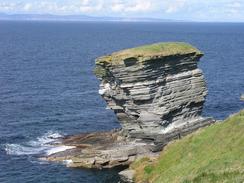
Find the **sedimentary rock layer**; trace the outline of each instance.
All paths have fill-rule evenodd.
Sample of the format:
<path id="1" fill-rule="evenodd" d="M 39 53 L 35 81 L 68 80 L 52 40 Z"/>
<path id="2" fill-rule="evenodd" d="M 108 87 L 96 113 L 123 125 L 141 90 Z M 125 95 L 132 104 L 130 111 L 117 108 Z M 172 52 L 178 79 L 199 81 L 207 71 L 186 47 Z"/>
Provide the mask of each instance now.
<path id="1" fill-rule="evenodd" d="M 115 113 L 122 126 L 124 134 L 129 136 L 136 133 L 153 134 L 163 134 L 190 123 L 194 123 L 195 121 L 199 121 L 207 91 L 202 72 L 197 66 L 197 63 L 203 55 L 199 50 L 186 43 L 159 43 L 121 51 L 105 56 L 101 57 L 96 60 L 96 67 L 95 71 L 96 75 L 101 81 L 99 92 L 106 101 L 108 105 Z"/>

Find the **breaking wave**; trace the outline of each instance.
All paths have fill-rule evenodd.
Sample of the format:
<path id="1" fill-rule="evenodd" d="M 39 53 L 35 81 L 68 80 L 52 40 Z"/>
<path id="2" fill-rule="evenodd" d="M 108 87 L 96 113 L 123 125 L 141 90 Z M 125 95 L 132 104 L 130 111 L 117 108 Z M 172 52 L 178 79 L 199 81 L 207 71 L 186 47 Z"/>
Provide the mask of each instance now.
<path id="1" fill-rule="evenodd" d="M 29 141 L 24 143 L 18 144 L 6 144 L 5 143 L 4 148 L 7 154 L 12 155 L 18 155 L 16 156 L 23 155 L 50 155 L 59 152 L 64 151 L 68 149 L 75 148 L 72 146 L 68 146 L 60 145 L 60 141 L 63 136 L 60 134 L 59 133 L 50 131 L 50 132 L 45 133 L 43 136 L 37 138 L 37 139 Z"/>

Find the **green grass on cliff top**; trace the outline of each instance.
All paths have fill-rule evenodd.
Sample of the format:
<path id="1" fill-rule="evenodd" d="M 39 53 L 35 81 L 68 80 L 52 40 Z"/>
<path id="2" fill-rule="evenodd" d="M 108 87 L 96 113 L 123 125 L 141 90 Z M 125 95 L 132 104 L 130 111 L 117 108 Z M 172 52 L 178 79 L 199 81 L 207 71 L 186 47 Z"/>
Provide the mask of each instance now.
<path id="1" fill-rule="evenodd" d="M 182 55 L 191 53 L 195 53 L 201 55 L 202 55 L 202 52 L 188 43 L 180 42 L 164 42 L 160 43 L 157 43 L 149 45 L 146 45 L 138 47 L 127 49 L 121 51 L 115 52 L 110 55 L 101 57 L 97 59 L 97 63 L 102 62 L 115 62 L 121 59 L 130 58 L 130 57 L 147 56 L 156 56 L 160 55 L 161 56 L 178 55 Z"/>
<path id="2" fill-rule="evenodd" d="M 136 170 L 136 182 L 141 182 L 172 183 L 188 183 L 192 182 L 197 183 L 207 183 L 212 182 L 244 183 L 244 110 L 240 112 L 240 113 L 228 118 L 223 122 L 212 125 L 182 139 L 169 144 L 164 151 L 163 151 L 158 159 L 151 161 L 147 158 L 142 159 L 136 162 L 131 167 Z"/>
<path id="3" fill-rule="evenodd" d="M 165 55 L 178 54 L 193 53 L 191 52 L 201 53 L 198 49 L 187 43 L 179 42 L 161 42 L 163 43 L 159 43 L 148 45 L 146 45 L 129 49 L 124 50 L 117 52 L 111 55 L 121 55 L 138 54 L 147 55 L 156 54 Z"/>

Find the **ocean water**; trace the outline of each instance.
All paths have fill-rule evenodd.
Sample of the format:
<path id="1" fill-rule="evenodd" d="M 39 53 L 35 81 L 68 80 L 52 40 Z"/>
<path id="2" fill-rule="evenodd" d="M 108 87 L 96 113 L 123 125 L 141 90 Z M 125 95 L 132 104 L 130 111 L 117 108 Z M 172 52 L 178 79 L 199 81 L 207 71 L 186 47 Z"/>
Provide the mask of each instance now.
<path id="1" fill-rule="evenodd" d="M 92 73 L 95 58 L 102 55 L 125 48 L 137 46 L 143 44 L 165 41 L 182 41 L 189 42 L 203 51 L 205 54 L 198 66 L 203 70 L 208 85 L 209 93 L 204 108 L 203 115 L 213 117 L 217 119 L 223 119 L 244 107 L 244 102 L 240 102 L 240 96 L 244 91 L 244 24 L 225 23 L 221 24 L 207 23 L 117 23 L 77 22 L 13 22 L 1 21 L 0 26 L 0 182 L 6 183 L 25 182 L 35 182 L 52 183 L 56 182 L 79 183 L 108 183 L 118 182 L 117 170 L 102 170 L 104 171 L 67 168 L 63 165 L 41 161 L 37 158 L 61 150 L 53 149 L 47 144 L 64 135 L 77 134 L 83 132 L 104 131 L 120 127 L 112 111 L 106 109 L 106 105 L 98 93 L 99 82 Z"/>

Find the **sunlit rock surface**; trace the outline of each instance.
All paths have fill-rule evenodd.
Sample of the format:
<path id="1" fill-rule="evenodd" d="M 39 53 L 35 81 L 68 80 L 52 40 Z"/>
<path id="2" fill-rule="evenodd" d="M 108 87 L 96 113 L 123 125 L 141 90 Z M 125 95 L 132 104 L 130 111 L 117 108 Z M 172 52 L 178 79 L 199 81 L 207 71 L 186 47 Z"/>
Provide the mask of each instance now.
<path id="1" fill-rule="evenodd" d="M 108 107 L 114 111 L 123 129 L 110 132 L 84 134 L 63 138 L 63 144 L 67 146 L 75 146 L 75 148 L 59 153 L 52 154 L 46 158 L 52 161 L 62 161 L 66 162 L 68 166 L 75 167 L 100 168 L 109 168 L 119 166 L 128 165 L 138 157 L 147 156 L 155 156 L 169 141 L 179 138 L 214 122 L 212 118 L 206 118 L 200 117 L 207 92 L 206 84 L 201 70 L 197 67 L 197 63 L 203 55 L 199 50 L 188 44 L 187 43 L 161 43 L 124 50 L 101 57 L 96 60 L 95 74 L 101 82 L 100 86 L 99 93 L 107 103 Z"/>
<path id="2" fill-rule="evenodd" d="M 125 135 L 134 137 L 136 133 L 152 134 L 150 133 L 163 134 L 172 131 L 176 128 L 181 128 L 182 126 L 202 120 L 201 115 L 204 101 L 207 94 L 207 90 L 202 71 L 197 67 L 197 63 L 203 55 L 199 50 L 186 43 L 161 43 L 120 51 L 107 56 L 101 57 L 96 60 L 96 67 L 95 72 L 97 76 L 101 81 L 99 92 L 105 100 L 110 108 L 115 112 L 122 127 Z"/>

